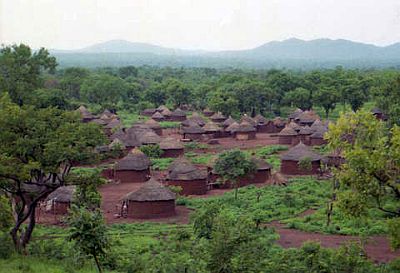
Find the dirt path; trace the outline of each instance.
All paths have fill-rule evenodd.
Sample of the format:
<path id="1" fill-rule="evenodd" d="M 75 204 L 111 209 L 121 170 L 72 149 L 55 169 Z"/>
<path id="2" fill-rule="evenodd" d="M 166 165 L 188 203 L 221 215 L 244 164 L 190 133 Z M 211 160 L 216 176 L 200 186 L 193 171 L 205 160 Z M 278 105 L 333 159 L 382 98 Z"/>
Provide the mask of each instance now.
<path id="1" fill-rule="evenodd" d="M 359 236 L 339 235 L 333 235 L 301 231 L 299 230 L 286 228 L 285 225 L 278 221 L 274 221 L 266 225 L 275 228 L 276 232 L 281 236 L 277 241 L 279 245 L 285 248 L 298 248 L 308 241 L 312 241 L 319 242 L 323 248 L 337 248 L 350 242 L 355 242 L 363 244 L 364 249 L 368 257 L 376 263 L 386 263 L 400 257 L 400 250 L 392 251 L 387 237 L 383 236 L 369 236 L 364 243 Z M 312 214 L 315 210 L 307 210 L 298 216 L 304 216 Z"/>

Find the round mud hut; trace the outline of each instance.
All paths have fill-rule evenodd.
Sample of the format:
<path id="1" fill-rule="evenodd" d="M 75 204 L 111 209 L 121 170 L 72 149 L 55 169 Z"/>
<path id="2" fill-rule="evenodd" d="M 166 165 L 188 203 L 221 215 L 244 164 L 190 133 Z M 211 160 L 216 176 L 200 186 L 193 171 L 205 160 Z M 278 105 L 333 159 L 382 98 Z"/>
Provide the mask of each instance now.
<path id="1" fill-rule="evenodd" d="M 212 117 L 210 116 L 214 115 L 215 112 L 209 109 L 210 108 L 205 108 L 203 111 L 204 116 L 208 117 Z"/>
<path id="2" fill-rule="evenodd" d="M 140 133 L 139 136 L 139 141 L 140 141 L 142 145 L 155 145 L 160 143 L 161 141 L 161 137 L 152 130 L 148 130 L 150 131 L 143 131 L 143 133 Z"/>
<path id="3" fill-rule="evenodd" d="M 164 121 L 165 119 L 165 117 L 159 112 L 155 112 L 151 117 L 152 119 L 158 122 Z"/>
<path id="4" fill-rule="evenodd" d="M 216 138 L 220 137 L 222 129 L 215 123 L 211 121 L 211 122 L 206 123 L 203 127 L 205 134 L 209 135 L 211 139 L 212 138 Z"/>
<path id="5" fill-rule="evenodd" d="M 252 140 L 256 138 L 256 128 L 251 124 L 245 121 L 244 121 L 240 123 L 238 128 L 235 133 L 235 136 L 236 140 Z"/>
<path id="6" fill-rule="evenodd" d="M 151 119 L 147 120 L 144 124 L 146 125 L 156 133 L 157 135 L 162 136 L 162 128 L 160 124 L 155 120 L 154 119 Z"/>
<path id="7" fill-rule="evenodd" d="M 150 108 L 146 109 L 145 109 L 139 113 L 143 116 L 146 116 L 151 117 L 156 111 L 156 109 Z"/>
<path id="8" fill-rule="evenodd" d="M 286 153 L 281 156 L 281 170 L 280 168 L 282 174 L 293 175 L 309 175 L 316 174 L 319 172 L 322 156 L 314 152 L 307 146 L 301 142 L 293 147 L 289 149 Z M 310 169 L 302 168 L 301 166 L 301 162 L 305 160 L 309 160 L 311 164 Z"/>
<path id="9" fill-rule="evenodd" d="M 150 167 L 151 163 L 147 156 L 137 148 L 135 148 L 126 156 L 117 162 L 114 169 L 114 179 L 123 183 L 131 183 L 144 182 L 149 179 L 150 171 Z"/>
<path id="10" fill-rule="evenodd" d="M 46 199 L 46 212 L 54 214 L 67 214 L 73 200 L 76 189 L 76 186 L 72 185 L 70 186 L 64 186 L 57 188 L 54 192 L 50 193 Z"/>
<path id="11" fill-rule="evenodd" d="M 182 110 L 179 108 L 175 109 L 171 114 L 170 119 L 172 121 L 182 121 L 186 120 L 186 113 Z"/>
<path id="12" fill-rule="evenodd" d="M 162 140 L 159 145 L 160 145 L 160 147 L 163 152 L 162 157 L 166 158 L 169 157 L 174 158 L 182 156 L 184 153 L 184 145 L 180 142 L 173 138 L 169 138 L 171 137 L 163 139 Z"/>
<path id="13" fill-rule="evenodd" d="M 254 117 L 254 122 L 255 120 L 257 132 L 264 133 L 268 133 L 268 126 L 269 122 L 265 117 L 260 114 L 259 114 Z"/>
<path id="14" fill-rule="evenodd" d="M 182 130 L 183 137 L 184 139 L 195 140 L 201 140 L 203 139 L 203 135 L 205 132 L 205 130 L 201 127 L 197 125 L 193 125 L 188 127 L 183 127 Z"/>
<path id="15" fill-rule="evenodd" d="M 274 131 L 274 133 L 277 133 L 284 129 L 286 125 L 286 123 L 281 117 L 277 117 L 273 119 Z"/>
<path id="16" fill-rule="evenodd" d="M 214 113 L 210 118 L 211 121 L 217 123 L 223 123 L 227 118 L 220 112 L 216 112 L 218 113 Z"/>
<path id="17" fill-rule="evenodd" d="M 182 158 L 179 158 L 173 162 L 169 168 L 166 180 L 168 184 L 174 186 L 178 186 L 182 188 L 180 194 L 185 195 L 201 195 L 206 194 L 207 190 L 207 181 L 208 175 L 206 170 L 199 169 L 187 160 Z"/>
<path id="18" fill-rule="evenodd" d="M 255 173 L 249 175 L 249 176 L 245 177 L 240 180 L 240 186 L 245 186 L 251 184 L 258 184 L 267 182 L 271 177 L 271 169 L 272 169 L 271 165 L 266 162 L 260 158 L 253 157 L 251 160 L 253 161 L 256 167 L 256 169 Z"/>
<path id="19" fill-rule="evenodd" d="M 298 133 L 297 138 L 293 139 L 292 145 L 295 145 L 299 143 L 300 142 L 302 142 L 307 145 L 310 145 L 310 137 L 314 132 L 315 131 L 308 126 L 305 126 L 301 128 Z"/>
<path id="20" fill-rule="evenodd" d="M 166 187 L 154 179 L 152 177 L 149 181 L 145 182 L 143 186 L 139 189 L 126 195 L 123 200 L 126 211 L 127 217 L 134 218 L 149 219 L 154 218 L 169 217 L 175 215 L 175 194 Z"/>
<path id="21" fill-rule="evenodd" d="M 328 130 L 324 128 L 326 127 L 319 127 L 315 132 L 310 135 L 309 140 L 309 145 L 314 146 L 319 146 L 327 144 L 327 142 L 324 138 L 324 135 L 327 131 Z"/>
<path id="22" fill-rule="evenodd" d="M 86 122 L 85 123 L 90 121 L 96 118 L 95 117 L 95 116 L 89 112 L 89 110 L 84 106 L 82 105 L 76 110 L 80 113 L 82 122 Z"/>
<path id="23" fill-rule="evenodd" d="M 278 133 L 278 143 L 282 145 L 292 145 L 293 141 L 293 140 L 297 138 L 297 132 L 293 129 L 289 127 L 286 127 Z"/>

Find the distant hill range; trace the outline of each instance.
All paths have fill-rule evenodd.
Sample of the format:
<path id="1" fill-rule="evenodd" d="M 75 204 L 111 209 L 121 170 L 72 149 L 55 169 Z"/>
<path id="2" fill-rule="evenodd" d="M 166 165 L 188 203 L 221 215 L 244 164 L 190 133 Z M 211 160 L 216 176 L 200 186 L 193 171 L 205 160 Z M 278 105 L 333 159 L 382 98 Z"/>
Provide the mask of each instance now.
<path id="1" fill-rule="evenodd" d="M 137 65 L 186 66 L 218 67 L 277 68 L 284 67 L 298 69 L 331 68 L 339 65 L 351 68 L 369 68 L 400 67 L 400 43 L 384 47 L 344 40 L 319 39 L 308 41 L 293 38 L 282 41 L 273 41 L 252 49 L 231 51 L 216 51 L 186 50 L 170 48 L 143 43 L 135 43 L 123 40 L 113 40 L 97 44 L 77 50 L 50 50 L 52 54 L 56 56 L 61 66 L 84 66 L 91 67 Z"/>

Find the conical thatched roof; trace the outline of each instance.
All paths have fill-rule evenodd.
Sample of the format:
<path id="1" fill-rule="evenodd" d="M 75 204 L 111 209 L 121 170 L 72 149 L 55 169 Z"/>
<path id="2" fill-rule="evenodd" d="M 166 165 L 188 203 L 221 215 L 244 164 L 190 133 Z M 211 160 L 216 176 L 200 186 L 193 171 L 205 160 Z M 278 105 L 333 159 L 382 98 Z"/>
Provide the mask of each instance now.
<path id="1" fill-rule="evenodd" d="M 236 121 L 234 122 L 225 129 L 225 131 L 231 132 L 231 133 L 235 132 L 239 129 L 239 125 Z"/>
<path id="2" fill-rule="evenodd" d="M 310 135 L 311 138 L 318 138 L 323 139 L 325 134 L 328 130 L 324 127 L 320 126 L 322 127 L 318 127 L 318 128 L 315 132 Z"/>
<path id="3" fill-rule="evenodd" d="M 205 133 L 205 130 L 201 127 L 196 124 L 188 127 L 183 127 L 182 129 L 183 133 L 190 134 L 201 134 Z"/>
<path id="4" fill-rule="evenodd" d="M 371 111 L 371 113 L 375 115 L 376 114 L 383 114 L 382 110 L 379 108 L 373 108 Z"/>
<path id="5" fill-rule="evenodd" d="M 109 129 L 113 129 L 121 126 L 121 124 L 120 120 L 116 119 L 112 119 L 108 124 L 104 126 L 104 128 Z"/>
<path id="6" fill-rule="evenodd" d="M 319 119 L 319 117 L 316 113 L 311 110 L 309 111 L 305 111 L 303 112 L 295 118 L 295 120 L 301 123 L 311 123 L 315 122 L 315 120 Z"/>
<path id="7" fill-rule="evenodd" d="M 115 147 L 121 147 L 121 149 L 125 149 L 126 147 L 122 140 L 118 139 L 120 138 L 116 138 L 107 146 L 111 149 Z"/>
<path id="8" fill-rule="evenodd" d="M 143 144 L 157 144 L 161 142 L 161 137 L 158 135 L 153 131 L 147 131 L 142 134 L 139 134 L 138 137 L 139 141 Z"/>
<path id="9" fill-rule="evenodd" d="M 251 124 L 246 121 L 244 121 L 240 123 L 238 129 L 235 131 L 240 132 L 252 132 L 256 131 L 256 127 L 255 129 L 252 124 Z"/>
<path id="10" fill-rule="evenodd" d="M 152 116 L 151 115 L 152 119 L 164 119 L 164 117 L 160 112 L 155 112 Z"/>
<path id="11" fill-rule="evenodd" d="M 302 127 L 293 121 L 290 121 L 286 126 L 291 128 L 295 130 L 295 131 L 299 131 Z"/>
<path id="12" fill-rule="evenodd" d="M 151 164 L 151 163 L 147 156 L 137 148 L 135 148 L 126 156 L 117 162 L 115 166 L 115 170 L 132 170 L 139 171 L 148 169 Z"/>
<path id="13" fill-rule="evenodd" d="M 289 115 L 289 119 L 294 119 L 298 117 L 302 112 L 303 114 L 303 111 L 301 109 L 297 108 L 294 112 Z"/>
<path id="14" fill-rule="evenodd" d="M 278 135 L 283 136 L 296 136 L 297 134 L 297 132 L 293 129 L 287 126 L 279 132 Z"/>
<path id="15" fill-rule="evenodd" d="M 76 190 L 76 186 L 72 185 L 68 186 L 63 186 L 56 189 L 56 190 L 49 194 L 46 200 L 63 203 L 67 203 L 72 202 Z"/>
<path id="16" fill-rule="evenodd" d="M 209 108 L 205 108 L 203 111 L 204 114 L 214 114 L 214 111 L 210 110 Z"/>
<path id="17" fill-rule="evenodd" d="M 79 111 L 82 117 L 83 118 L 87 119 L 94 118 L 94 115 L 90 113 L 88 109 L 85 106 L 81 105 L 77 110 Z"/>
<path id="18" fill-rule="evenodd" d="M 194 112 L 189 119 L 190 120 L 196 123 L 200 126 L 204 126 L 205 124 L 205 122 L 203 118 L 196 112 Z"/>
<path id="19" fill-rule="evenodd" d="M 148 126 L 151 129 L 161 129 L 161 125 L 156 121 L 152 119 L 148 119 L 150 120 L 147 120 L 144 124 Z"/>
<path id="20" fill-rule="evenodd" d="M 146 115 L 153 115 L 156 111 L 156 109 L 152 108 L 147 108 L 149 109 L 144 109 L 141 113 L 141 114 Z"/>
<path id="21" fill-rule="evenodd" d="M 165 109 L 161 111 L 161 114 L 166 117 L 173 115 L 172 114 L 172 112 L 167 108 L 165 108 Z"/>
<path id="22" fill-rule="evenodd" d="M 232 123 L 236 122 L 230 115 L 228 118 L 229 119 L 227 119 L 221 124 L 225 127 L 226 127 L 230 126 Z"/>
<path id="23" fill-rule="evenodd" d="M 110 117 L 114 114 L 110 111 L 111 110 L 106 109 L 102 112 L 102 116 L 103 115 Z"/>
<path id="24" fill-rule="evenodd" d="M 172 113 L 171 116 L 182 117 L 186 117 L 186 112 L 185 112 L 179 108 L 175 109 Z"/>
<path id="25" fill-rule="evenodd" d="M 97 118 L 92 120 L 89 122 L 93 123 L 103 126 L 104 126 L 108 123 L 106 121 L 102 119 L 97 119 Z"/>
<path id="26" fill-rule="evenodd" d="M 307 146 L 301 142 L 295 146 L 291 148 L 284 154 L 281 157 L 282 160 L 299 161 L 307 157 L 311 159 L 313 161 L 317 161 L 322 159 L 322 156 L 314 152 Z"/>
<path id="27" fill-rule="evenodd" d="M 171 150 L 180 149 L 184 149 L 184 145 L 180 142 L 173 138 L 169 137 L 167 138 L 162 139 L 159 145 L 162 150 Z"/>
<path id="28" fill-rule="evenodd" d="M 216 112 L 218 113 L 214 113 L 210 118 L 212 120 L 219 120 L 226 119 L 226 117 L 220 112 Z"/>
<path id="29" fill-rule="evenodd" d="M 182 158 L 179 158 L 172 163 L 169 168 L 169 172 L 167 176 L 167 179 L 172 180 L 179 180 L 188 181 L 202 179 L 206 179 L 207 177 L 207 171 L 205 170 L 201 170 L 197 169 L 194 165 L 187 160 Z"/>
<path id="30" fill-rule="evenodd" d="M 241 119 L 240 121 L 241 123 L 246 122 L 252 125 L 252 126 L 256 126 L 257 125 L 256 121 L 255 121 L 250 117 L 246 114 L 244 114 Z"/>
<path id="31" fill-rule="evenodd" d="M 268 122 L 268 121 L 265 117 L 260 114 L 256 115 L 254 118 L 254 122 L 255 120 L 256 124 L 260 125 L 261 124 L 267 124 Z"/>
<path id="32" fill-rule="evenodd" d="M 124 200 L 130 201 L 145 202 L 158 201 L 162 201 L 175 200 L 176 196 L 175 194 L 166 187 L 157 181 L 153 178 L 151 178 L 151 179 L 144 183 L 144 185 L 136 191 L 132 192 L 128 194 L 124 197 Z"/>
<path id="33" fill-rule="evenodd" d="M 205 131 L 206 132 L 216 132 L 221 131 L 221 129 L 218 125 L 213 122 L 210 122 L 206 123 L 203 127 L 203 128 Z"/>
<path id="34" fill-rule="evenodd" d="M 311 126 L 312 129 L 317 128 L 321 126 L 323 126 L 323 124 L 320 119 L 316 119 Z"/>
<path id="35" fill-rule="evenodd" d="M 303 126 L 305 127 L 301 127 L 298 134 L 301 135 L 310 135 L 315 131 L 312 129 L 308 126 Z"/>
<path id="36" fill-rule="evenodd" d="M 251 160 L 255 163 L 257 170 L 268 170 L 272 169 L 272 166 L 264 160 L 263 160 L 260 158 L 256 157 L 252 157 Z"/>
<path id="37" fill-rule="evenodd" d="M 273 124 L 277 127 L 281 127 L 285 126 L 286 122 L 280 117 L 277 117 L 273 119 Z"/>
<path id="38" fill-rule="evenodd" d="M 163 112 L 165 110 L 170 110 L 164 105 L 159 106 L 158 108 L 154 109 L 159 112 Z"/>
<path id="39" fill-rule="evenodd" d="M 187 127 L 198 126 L 200 125 L 194 121 L 190 119 L 187 119 L 183 121 L 182 120 L 181 124 L 183 127 Z"/>

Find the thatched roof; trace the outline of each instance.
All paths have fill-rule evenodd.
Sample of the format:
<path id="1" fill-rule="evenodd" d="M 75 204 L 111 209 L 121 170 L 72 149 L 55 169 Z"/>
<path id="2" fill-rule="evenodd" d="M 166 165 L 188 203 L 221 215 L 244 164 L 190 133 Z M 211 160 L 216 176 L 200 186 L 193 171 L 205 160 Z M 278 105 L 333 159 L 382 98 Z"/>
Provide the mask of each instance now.
<path id="1" fill-rule="evenodd" d="M 137 148 L 135 148 L 126 156 L 117 162 L 115 166 L 115 170 L 121 170 L 119 171 L 128 170 L 134 170 L 139 171 L 148 169 L 151 163 L 148 157 L 142 152 Z"/>
<path id="2" fill-rule="evenodd" d="M 315 120 L 319 119 L 319 117 L 316 113 L 311 110 L 309 111 L 305 111 L 303 112 L 295 118 L 295 120 L 301 123 L 311 123 L 315 122 Z"/>
<path id="3" fill-rule="evenodd" d="M 162 105 L 155 109 L 156 111 L 161 112 L 165 110 L 170 110 L 164 105 Z"/>
<path id="4" fill-rule="evenodd" d="M 253 120 L 259 125 L 262 124 L 266 124 L 268 123 L 268 119 L 267 119 L 263 116 L 260 114 L 259 114 L 255 116 Z"/>
<path id="5" fill-rule="evenodd" d="M 187 127 L 198 126 L 200 125 L 194 121 L 190 119 L 187 119 L 183 121 L 182 120 L 181 124 L 183 127 Z"/>
<path id="6" fill-rule="evenodd" d="M 129 201 L 146 202 L 157 201 L 162 201 L 175 200 L 176 196 L 173 192 L 153 178 L 144 183 L 144 185 L 136 191 L 127 194 L 123 199 Z"/>
<path id="7" fill-rule="evenodd" d="M 212 120 L 219 120 L 226 119 L 226 117 L 220 112 L 216 112 L 218 113 L 214 113 L 210 118 Z"/>
<path id="8" fill-rule="evenodd" d="M 257 124 L 258 123 L 246 114 L 244 114 L 241 119 L 240 121 L 241 123 L 246 122 L 252 125 L 252 126 L 256 126 Z"/>
<path id="9" fill-rule="evenodd" d="M 197 124 L 187 127 L 183 127 L 182 129 L 183 133 L 190 134 L 201 134 L 205 133 L 205 130 L 201 127 L 198 125 Z"/>
<path id="10" fill-rule="evenodd" d="M 144 134 L 139 134 L 138 137 L 139 141 L 143 144 L 157 144 L 161 142 L 161 137 L 158 135 L 153 131 L 146 131 L 142 133 Z"/>
<path id="11" fill-rule="evenodd" d="M 296 136 L 297 134 L 297 132 L 293 129 L 287 126 L 279 132 L 278 135 L 283 136 Z"/>
<path id="12" fill-rule="evenodd" d="M 316 138 L 323 139 L 325 134 L 328 130 L 324 127 L 322 127 L 322 126 L 318 128 L 315 132 L 310 135 L 311 138 Z"/>
<path id="13" fill-rule="evenodd" d="M 260 158 L 256 157 L 252 157 L 251 160 L 255 163 L 257 170 L 268 170 L 272 169 L 272 166 L 264 160 Z"/>
<path id="14" fill-rule="evenodd" d="M 153 115 L 156 111 L 156 109 L 152 108 L 146 108 L 148 109 L 144 109 L 141 113 L 141 114 L 148 115 Z"/>
<path id="15" fill-rule="evenodd" d="M 322 156 L 314 152 L 307 146 L 301 142 L 295 146 L 291 148 L 284 154 L 281 157 L 282 160 L 299 161 L 307 157 L 311 159 L 313 161 L 317 161 L 322 159 Z"/>
<path id="16" fill-rule="evenodd" d="M 286 126 L 291 128 L 295 130 L 295 131 L 299 131 L 302 127 L 293 121 L 290 121 Z"/>
<path id="17" fill-rule="evenodd" d="M 115 147 L 121 147 L 121 149 L 125 149 L 126 147 L 124 143 L 121 139 L 117 138 L 116 138 L 107 146 L 111 149 Z"/>
<path id="18" fill-rule="evenodd" d="M 301 127 L 298 134 L 301 135 L 311 135 L 314 131 L 311 127 L 307 126 L 303 126 L 305 127 Z"/>
<path id="19" fill-rule="evenodd" d="M 225 131 L 232 132 L 230 133 L 236 132 L 239 128 L 240 125 L 235 121 L 236 122 L 234 122 L 225 129 Z"/>
<path id="20" fill-rule="evenodd" d="M 97 118 L 92 120 L 89 122 L 93 123 L 103 126 L 107 124 L 107 122 L 103 119 L 99 119 Z"/>
<path id="21" fill-rule="evenodd" d="M 85 106 L 81 105 L 77 110 L 79 111 L 82 117 L 83 118 L 87 119 L 94 118 L 94 115 L 90 113 L 88 109 Z"/>
<path id="22" fill-rule="evenodd" d="M 186 112 L 185 112 L 179 108 L 175 109 L 172 113 L 171 116 L 182 117 L 186 117 Z"/>
<path id="23" fill-rule="evenodd" d="M 210 110 L 209 108 L 205 108 L 203 111 L 204 114 L 214 114 L 214 111 Z"/>
<path id="24" fill-rule="evenodd" d="M 166 108 L 160 112 L 163 116 L 171 116 L 172 114 L 172 112 L 167 108 Z"/>
<path id="25" fill-rule="evenodd" d="M 156 112 L 150 117 L 153 119 L 164 119 L 164 117 L 160 112 Z"/>
<path id="26" fill-rule="evenodd" d="M 221 129 L 216 123 L 212 122 L 210 122 L 206 123 L 203 127 L 203 128 L 205 131 L 206 132 L 216 132 L 221 131 Z"/>
<path id="27" fill-rule="evenodd" d="M 113 129 L 121 126 L 121 124 L 120 120 L 116 119 L 112 119 L 108 124 L 104 126 L 104 128 L 109 129 Z"/>
<path id="28" fill-rule="evenodd" d="M 114 115 L 110 110 L 106 109 L 102 112 L 101 116 L 102 115 L 104 115 L 110 117 L 113 115 Z"/>
<path id="29" fill-rule="evenodd" d="M 191 163 L 187 160 L 182 158 L 175 160 L 170 166 L 168 170 L 169 170 L 167 177 L 168 180 L 179 180 L 188 181 L 202 179 L 206 179 L 207 177 L 207 171 L 198 169 Z"/>
<path id="30" fill-rule="evenodd" d="M 152 119 L 148 119 L 150 120 L 147 120 L 144 124 L 148 126 L 151 129 L 161 129 L 161 125 L 156 121 Z"/>
<path id="31" fill-rule="evenodd" d="M 68 186 L 63 186 L 56 189 L 56 190 L 49 194 L 46 200 L 51 201 L 63 203 L 67 203 L 72 202 L 76 190 L 76 186 L 72 185 Z"/>
<path id="32" fill-rule="evenodd" d="M 298 107 L 295 111 L 288 116 L 290 120 L 291 119 L 294 119 L 298 117 L 301 113 L 302 113 L 304 112 L 300 109 Z"/>
<path id="33" fill-rule="evenodd" d="M 319 128 L 317 127 L 323 126 L 323 124 L 321 120 L 320 119 L 316 119 L 311 126 L 312 129 Z"/>
<path id="34" fill-rule="evenodd" d="M 229 119 L 227 119 L 221 124 L 225 127 L 226 127 L 230 126 L 232 123 L 236 122 L 230 115 L 228 118 Z"/>
<path id="35" fill-rule="evenodd" d="M 173 138 L 169 137 L 163 139 L 162 140 L 159 145 L 162 150 L 171 150 L 180 149 L 184 149 L 184 145 L 180 142 Z"/>
<path id="36" fill-rule="evenodd" d="M 200 126 L 204 126 L 205 124 L 205 122 L 203 118 L 196 112 L 195 112 L 190 116 L 192 117 L 189 117 L 190 120 L 196 123 Z"/>
<path id="37" fill-rule="evenodd" d="M 240 132 L 252 132 L 256 131 L 256 128 L 253 127 L 253 125 L 246 121 L 244 121 L 240 123 L 238 129 L 235 131 Z"/>
<path id="38" fill-rule="evenodd" d="M 280 117 L 277 117 L 273 119 L 273 124 L 277 127 L 281 127 L 285 126 L 286 122 Z"/>
<path id="39" fill-rule="evenodd" d="M 378 108 L 373 108 L 371 111 L 371 113 L 375 115 L 376 114 L 383 114 L 382 110 Z"/>

